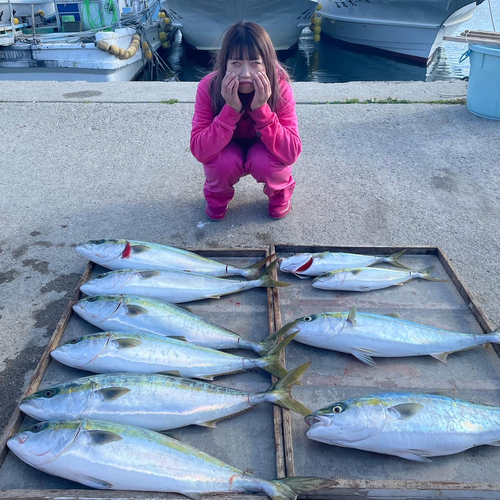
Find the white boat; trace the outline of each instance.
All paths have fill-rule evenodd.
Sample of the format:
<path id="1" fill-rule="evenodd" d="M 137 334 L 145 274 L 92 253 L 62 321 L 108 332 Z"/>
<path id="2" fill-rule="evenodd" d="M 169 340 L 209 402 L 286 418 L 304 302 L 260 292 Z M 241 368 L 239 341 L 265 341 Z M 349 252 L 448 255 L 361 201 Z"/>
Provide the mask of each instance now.
<path id="1" fill-rule="evenodd" d="M 250 21 L 255 22 L 263 26 L 269 34 L 276 50 L 287 50 L 297 44 L 301 33 L 305 27 L 310 25 L 310 20 L 318 5 L 318 0 L 167 0 L 162 3 L 174 25 L 180 29 L 184 40 L 189 44 L 200 50 L 214 51 L 220 48 L 222 40 L 222 34 L 229 26 L 239 21 Z"/>
<path id="2" fill-rule="evenodd" d="M 146 53 L 140 45 L 131 57 L 121 58 L 97 47 L 100 40 L 125 51 L 130 48 L 134 35 L 139 34 L 142 40 L 146 40 L 154 52 L 163 44 L 159 36 L 163 29 L 170 29 L 162 20 L 152 15 L 150 11 L 140 11 L 131 15 L 142 20 L 138 23 L 130 22 L 127 27 L 126 16 L 122 18 L 122 28 L 116 27 L 104 32 L 104 28 L 88 29 L 82 32 L 37 34 L 28 34 L 16 29 L 14 41 L 8 44 L 9 36 L 13 39 L 12 32 L 0 36 L 0 80 L 21 81 L 85 81 L 94 82 L 117 81 L 130 81 L 141 71 L 147 61 L 145 57 Z"/>
<path id="3" fill-rule="evenodd" d="M 475 9 L 484 0 L 451 0 L 322 0 L 321 19 L 321 33 L 343 42 L 365 46 L 399 55 L 425 63 L 430 62 L 435 51 L 443 43 L 443 36 L 452 34 L 460 24 L 470 19 Z"/>

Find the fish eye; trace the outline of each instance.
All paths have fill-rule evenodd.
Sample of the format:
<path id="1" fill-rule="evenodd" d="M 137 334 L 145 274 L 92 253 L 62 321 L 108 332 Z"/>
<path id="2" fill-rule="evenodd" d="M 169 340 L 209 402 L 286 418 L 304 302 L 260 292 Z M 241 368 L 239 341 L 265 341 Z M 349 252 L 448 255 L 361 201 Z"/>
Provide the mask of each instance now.
<path id="1" fill-rule="evenodd" d="M 69 343 L 74 344 L 78 343 L 80 341 L 81 337 L 77 337 L 79 338 L 75 338 L 71 339 Z"/>
<path id="2" fill-rule="evenodd" d="M 333 413 L 337 413 L 338 414 L 342 412 L 343 410 L 343 408 L 339 405 L 335 405 L 332 409 Z"/>
<path id="3" fill-rule="evenodd" d="M 100 279 L 104 278 L 105 274 L 101 274 L 97 276 L 96 279 Z"/>
<path id="4" fill-rule="evenodd" d="M 30 430 L 35 433 L 40 431 L 44 429 L 46 425 L 45 423 L 40 423 L 33 425 Z"/>
<path id="5" fill-rule="evenodd" d="M 97 298 L 98 297 L 94 296 L 90 298 L 88 298 L 88 302 L 93 302 L 97 300 Z"/>
<path id="6" fill-rule="evenodd" d="M 51 398 L 55 393 L 55 391 L 51 390 L 48 390 L 44 391 L 44 396 L 47 398 Z"/>
<path id="7" fill-rule="evenodd" d="M 90 240 L 89 243 L 98 245 L 103 244 L 105 240 L 103 239 L 99 239 L 101 240 Z"/>
<path id="8" fill-rule="evenodd" d="M 303 318 L 305 322 L 309 322 L 313 320 L 314 319 L 310 316 L 307 316 Z"/>

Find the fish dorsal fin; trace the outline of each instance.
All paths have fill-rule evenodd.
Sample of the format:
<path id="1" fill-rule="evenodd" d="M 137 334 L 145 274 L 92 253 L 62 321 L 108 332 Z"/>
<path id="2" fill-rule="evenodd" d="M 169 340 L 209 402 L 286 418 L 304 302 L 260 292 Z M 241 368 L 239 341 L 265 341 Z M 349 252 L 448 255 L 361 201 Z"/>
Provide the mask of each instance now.
<path id="1" fill-rule="evenodd" d="M 118 399 L 126 394 L 130 392 L 130 389 L 122 387 L 111 387 L 107 388 L 96 390 L 96 393 L 100 394 L 104 401 L 114 401 Z"/>
<path id="2" fill-rule="evenodd" d="M 436 359 L 437 359 L 445 363 L 446 363 L 448 354 L 450 354 L 447 352 L 444 352 L 440 353 L 431 353 L 430 355 Z"/>
<path id="3" fill-rule="evenodd" d="M 160 271 L 152 270 L 143 270 L 145 271 L 140 271 L 137 273 L 140 277 L 142 279 L 149 279 L 154 277 L 160 275 Z"/>
<path id="4" fill-rule="evenodd" d="M 383 315 L 385 316 L 398 319 L 402 319 L 400 314 L 396 312 L 392 313 L 387 313 Z"/>
<path id="5" fill-rule="evenodd" d="M 124 305 L 126 306 L 123 306 L 127 308 L 127 312 L 125 313 L 127 316 L 134 317 L 138 316 L 142 314 L 147 314 L 147 309 L 137 305 Z"/>
<path id="6" fill-rule="evenodd" d="M 424 408 L 424 405 L 417 403 L 404 403 L 389 407 L 388 412 L 395 418 L 401 420 L 409 420 L 421 410 Z"/>
<path id="7" fill-rule="evenodd" d="M 356 306 L 354 306 L 350 309 L 347 320 L 354 326 L 357 326 L 357 322 L 356 317 L 357 310 Z"/>
<path id="8" fill-rule="evenodd" d="M 114 340 L 118 345 L 119 350 L 120 349 L 124 349 L 133 348 L 138 346 L 142 344 L 142 341 L 137 339 L 125 338 L 119 338 Z"/>
<path id="9" fill-rule="evenodd" d="M 90 436 L 91 441 L 90 445 L 101 446 L 112 442 L 119 441 L 123 439 L 120 435 L 112 432 L 101 430 L 90 430 L 86 432 Z"/>
<path id="10" fill-rule="evenodd" d="M 151 247 L 144 245 L 131 245 L 131 252 L 138 254 L 146 252 L 151 250 Z"/>
<path id="11" fill-rule="evenodd" d="M 208 421 L 196 424 L 199 426 L 207 427 L 212 428 L 216 428 L 216 424 L 218 421 L 219 420 L 215 420 L 211 421 Z"/>

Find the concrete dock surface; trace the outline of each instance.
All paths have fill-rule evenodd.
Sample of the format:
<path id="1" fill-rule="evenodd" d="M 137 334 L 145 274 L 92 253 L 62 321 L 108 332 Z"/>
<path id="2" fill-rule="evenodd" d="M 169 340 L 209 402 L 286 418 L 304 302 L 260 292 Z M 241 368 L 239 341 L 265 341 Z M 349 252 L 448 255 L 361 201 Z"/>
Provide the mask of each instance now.
<path id="1" fill-rule="evenodd" d="M 500 326 L 500 122 L 474 117 L 460 101 L 467 95 L 466 81 L 424 83 L 378 82 L 338 84 L 294 83 L 303 151 L 293 170 L 297 185 L 293 198 L 293 211 L 283 220 L 275 221 L 268 218 L 266 196 L 250 176 L 241 180 L 225 221 L 214 223 L 204 217 L 203 169 L 188 150 L 196 83 L 129 82 L 104 84 L 37 82 L 0 82 L 1 137 L 0 146 L 0 433 L 4 429 L 41 356 L 87 262 L 75 253 L 74 246 L 89 239 L 125 238 L 193 248 L 264 247 L 272 243 L 348 246 L 438 246 L 445 252 L 493 325 Z"/>

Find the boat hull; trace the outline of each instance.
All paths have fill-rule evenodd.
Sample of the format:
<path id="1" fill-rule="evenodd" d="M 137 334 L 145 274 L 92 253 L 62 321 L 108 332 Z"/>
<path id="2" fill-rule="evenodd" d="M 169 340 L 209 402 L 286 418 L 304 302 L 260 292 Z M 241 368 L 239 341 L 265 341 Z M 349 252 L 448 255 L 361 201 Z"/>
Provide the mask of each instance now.
<path id="1" fill-rule="evenodd" d="M 310 20 L 318 4 L 318 0 L 213 0 L 209 2 L 205 0 L 168 0 L 161 5 L 167 10 L 174 26 L 181 29 L 184 41 L 200 50 L 214 51 L 220 48 L 224 31 L 231 25 L 238 21 L 253 21 L 263 26 L 269 34 L 276 50 L 287 50 L 297 44 L 301 33 L 305 27 L 310 25 Z"/>
<path id="2" fill-rule="evenodd" d="M 119 81 L 131 81 L 142 69 L 144 65 L 141 49 L 132 58 L 121 60 L 115 56 L 98 49 L 94 43 L 62 42 L 40 43 L 33 45 L 17 42 L 13 45 L 0 49 L 0 80 L 21 81 L 83 81 L 96 82 Z M 96 35 L 97 40 L 101 39 L 110 44 L 114 44 L 121 48 L 127 49 L 136 30 L 128 27 L 111 32 L 101 32 Z M 160 45 L 157 25 L 148 26 L 148 40 L 153 40 L 152 44 L 155 51 Z"/>
<path id="3" fill-rule="evenodd" d="M 429 62 L 438 47 L 442 44 L 444 36 L 452 34 L 460 24 L 471 18 L 477 5 L 469 0 L 426 0 L 388 1 L 383 3 L 378 0 L 367 3 L 357 2 L 356 6 L 335 0 L 326 0 L 321 11 L 322 22 L 321 26 L 323 34 L 346 43 L 365 46 L 410 58 L 423 63 Z"/>

